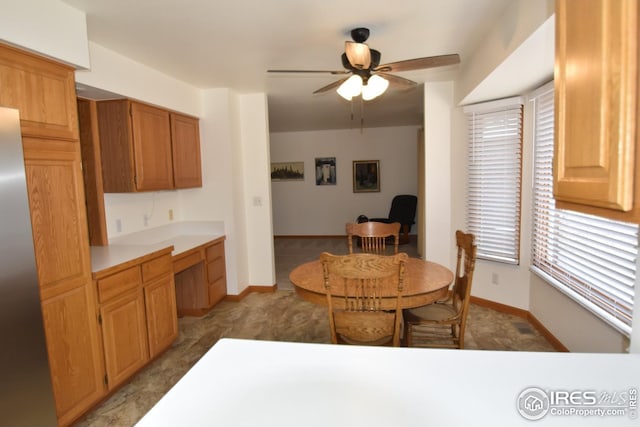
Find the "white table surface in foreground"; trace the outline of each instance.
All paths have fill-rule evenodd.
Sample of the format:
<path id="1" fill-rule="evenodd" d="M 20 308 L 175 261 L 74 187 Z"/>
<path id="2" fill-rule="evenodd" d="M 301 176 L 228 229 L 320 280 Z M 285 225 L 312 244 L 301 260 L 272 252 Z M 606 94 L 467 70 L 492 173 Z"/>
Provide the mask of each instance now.
<path id="1" fill-rule="evenodd" d="M 619 393 L 640 387 L 640 354 L 616 354 L 544 353 L 363 347 L 226 339 L 222 339 L 139 421 L 137 427 L 184 426 L 369 426 L 442 426 L 480 425 L 495 426 L 638 425 L 638 419 L 631 420 L 627 414 L 620 416 L 561 416 L 548 414 L 538 421 L 525 420 L 517 411 L 519 393 L 530 387 L 559 391 L 587 391 Z"/>

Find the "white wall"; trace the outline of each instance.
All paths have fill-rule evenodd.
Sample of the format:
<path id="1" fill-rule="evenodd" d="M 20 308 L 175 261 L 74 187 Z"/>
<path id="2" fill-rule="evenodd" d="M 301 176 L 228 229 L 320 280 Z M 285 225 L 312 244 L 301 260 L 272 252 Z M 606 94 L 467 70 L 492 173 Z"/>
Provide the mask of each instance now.
<path id="1" fill-rule="evenodd" d="M 512 0 L 502 16 L 496 17 L 496 22 L 485 36 L 478 41 L 478 45 L 471 56 L 463 59 L 464 67 L 461 68 L 461 74 L 456 86 L 456 94 L 455 99 L 459 102 L 472 93 L 497 68 L 525 42 L 554 12 L 555 0 Z M 520 73 L 510 73 L 510 78 L 516 80 L 520 78 Z"/>
<path id="2" fill-rule="evenodd" d="M 628 341 L 621 334 L 586 310 L 539 277 L 535 273 L 530 273 L 531 298 L 530 311 L 541 323 L 572 352 L 608 352 L 617 353 L 625 351 L 628 345 Z"/>
<path id="3" fill-rule="evenodd" d="M 76 70 L 75 77 L 77 82 L 152 104 L 198 117 L 202 116 L 202 91 L 194 86 L 161 73 L 149 67 L 90 41 L 89 46 L 91 57 L 90 70 Z"/>
<path id="4" fill-rule="evenodd" d="M 235 95 L 228 89 L 213 89 L 203 91 L 202 98 L 203 102 L 202 111 L 203 118 L 200 122 L 200 130 L 202 165 L 202 177 L 203 187 L 199 189 L 180 190 L 181 220 L 220 220 L 224 222 L 226 239 L 225 244 L 225 256 L 227 271 L 227 293 L 236 295 L 247 285 L 248 265 L 238 254 L 245 245 L 244 235 L 236 218 L 233 189 L 238 176 L 234 159 L 233 147 L 235 143 L 234 137 L 236 133 L 232 127 L 234 120 L 233 102 Z"/>
<path id="5" fill-rule="evenodd" d="M 354 222 L 361 213 L 371 217 L 387 217 L 392 199 L 397 194 L 417 194 L 417 126 L 386 128 L 365 128 L 361 134 L 360 129 L 277 133 L 271 133 L 271 162 L 304 161 L 305 181 L 275 181 L 271 183 L 273 210 L 273 235 L 345 235 L 345 223 Z M 353 160 L 380 160 L 380 192 L 353 193 L 352 164 Z M 337 185 L 315 185 L 315 157 L 336 157 Z M 411 233 L 416 231 L 415 225 Z"/>
<path id="6" fill-rule="evenodd" d="M 89 55 L 86 20 L 84 13 L 58 0 L 0 0 L 0 39 L 13 45 L 18 46 L 81 68 L 87 68 L 89 64 Z"/>
<path id="7" fill-rule="evenodd" d="M 454 88 L 452 82 L 437 82 L 435 83 L 425 83 L 424 91 L 425 151 L 425 178 L 425 200 L 421 201 L 426 220 L 425 229 L 425 251 L 424 258 L 452 268 L 455 264 L 454 233 L 452 225 L 452 178 L 455 170 L 452 158 L 451 143 L 452 124 L 451 116 L 453 108 L 453 92 Z"/>
<path id="8" fill-rule="evenodd" d="M 244 229 L 247 236 L 246 254 L 249 267 L 249 274 L 248 283 L 252 285 L 275 285 L 275 264 L 274 257 L 270 181 L 270 145 L 268 129 L 268 116 L 267 99 L 265 94 L 250 94 L 239 96 L 240 137 L 242 149 L 243 169 L 243 204 L 245 215 L 245 225 Z"/>

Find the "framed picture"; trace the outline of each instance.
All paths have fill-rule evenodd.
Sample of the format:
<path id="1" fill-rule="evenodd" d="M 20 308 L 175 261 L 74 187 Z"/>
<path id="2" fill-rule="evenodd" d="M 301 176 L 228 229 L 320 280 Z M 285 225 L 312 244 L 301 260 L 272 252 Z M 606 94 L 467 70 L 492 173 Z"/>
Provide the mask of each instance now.
<path id="1" fill-rule="evenodd" d="M 271 163 L 271 181 L 304 181 L 304 162 L 287 162 Z"/>
<path id="2" fill-rule="evenodd" d="M 353 161 L 353 193 L 368 192 L 380 192 L 380 183 L 379 160 L 367 160 L 365 161 Z"/>
<path id="3" fill-rule="evenodd" d="M 315 158 L 316 176 L 316 185 L 336 185 L 337 180 L 336 177 L 336 157 L 327 157 L 323 158 Z"/>

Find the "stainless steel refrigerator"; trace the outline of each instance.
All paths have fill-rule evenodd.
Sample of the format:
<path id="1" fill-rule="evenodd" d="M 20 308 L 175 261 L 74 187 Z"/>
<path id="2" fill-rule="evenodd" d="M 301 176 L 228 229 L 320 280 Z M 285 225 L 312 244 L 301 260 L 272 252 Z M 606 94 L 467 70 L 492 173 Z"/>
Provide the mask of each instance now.
<path id="1" fill-rule="evenodd" d="M 48 361 L 40 300 L 26 183 L 24 162 L 18 110 L 0 107 L 0 286 L 0 426 L 56 426 L 57 422 Z"/>

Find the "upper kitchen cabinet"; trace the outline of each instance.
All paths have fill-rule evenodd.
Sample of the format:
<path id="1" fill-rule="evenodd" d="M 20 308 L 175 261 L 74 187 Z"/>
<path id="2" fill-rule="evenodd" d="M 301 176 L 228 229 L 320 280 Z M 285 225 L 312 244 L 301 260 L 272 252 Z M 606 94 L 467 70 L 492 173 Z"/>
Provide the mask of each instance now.
<path id="1" fill-rule="evenodd" d="M 161 190 L 173 188 L 170 123 L 168 111 L 127 100 L 111 100 L 97 102 L 99 137 L 100 141 L 103 173 L 104 192 L 127 192 Z"/>
<path id="2" fill-rule="evenodd" d="M 129 192 L 161 190 L 201 186 L 199 133 L 197 119 L 172 113 L 166 110 L 132 100 L 124 99 L 97 102 L 97 115 L 102 166 L 104 192 Z"/>
<path id="3" fill-rule="evenodd" d="M 200 146 L 199 133 L 199 120 L 195 118 L 174 113 L 171 113 L 171 130 L 174 180 L 175 188 L 189 188 L 202 186 Z"/>
<path id="4" fill-rule="evenodd" d="M 78 130 L 75 97 L 75 82 L 72 68 L 61 64 L 52 66 L 52 62 L 47 59 L 4 45 L 0 57 L 0 105 L 18 109 L 20 113 L 22 134 L 35 137 L 69 139 L 78 140 Z"/>
<path id="5" fill-rule="evenodd" d="M 640 162 L 637 147 L 638 95 L 638 1 L 585 0 L 578 2 L 567 0 L 556 0 L 555 124 L 554 193 L 558 207 L 625 221 L 640 222 Z"/>

